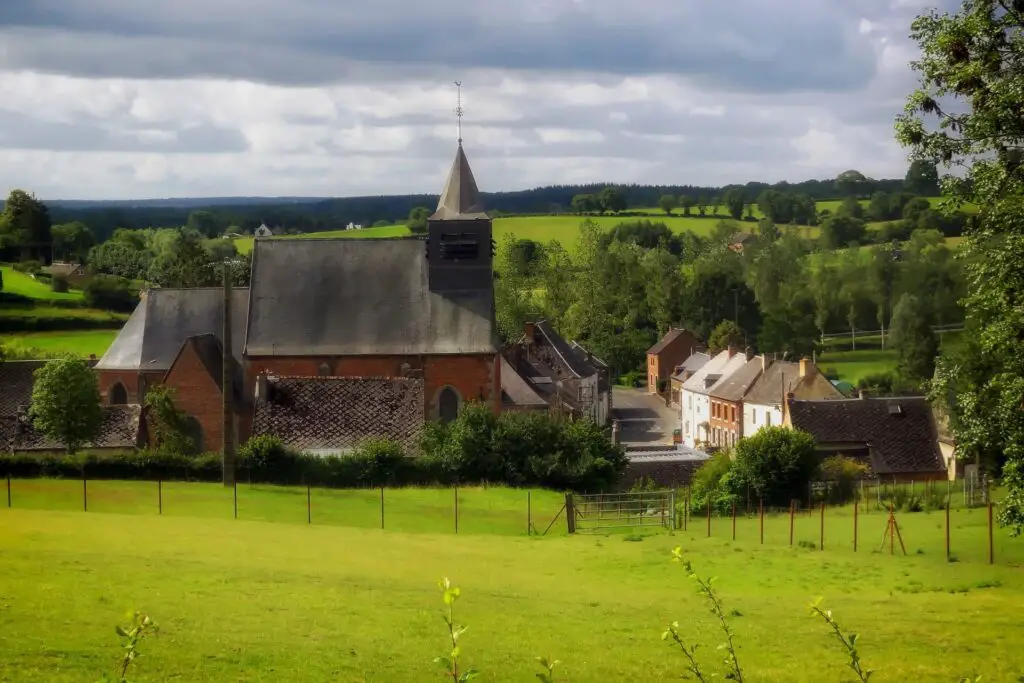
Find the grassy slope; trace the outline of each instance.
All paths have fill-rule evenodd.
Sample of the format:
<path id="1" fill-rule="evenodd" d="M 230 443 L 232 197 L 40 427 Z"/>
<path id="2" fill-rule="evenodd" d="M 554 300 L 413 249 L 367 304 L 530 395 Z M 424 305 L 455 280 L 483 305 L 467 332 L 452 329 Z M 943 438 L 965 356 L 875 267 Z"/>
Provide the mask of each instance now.
<path id="1" fill-rule="evenodd" d="M 65 293 L 57 293 L 52 291 L 48 283 L 36 280 L 26 274 L 15 271 L 11 266 L 0 266 L 3 280 L 3 291 L 39 300 L 82 300 L 82 291 L 73 291 Z"/>
<path id="2" fill-rule="evenodd" d="M 533 680 L 534 655 L 561 658 L 561 681 L 678 680 L 682 656 L 659 640 L 664 625 L 677 618 L 687 640 L 706 643 L 698 655 L 708 668 L 718 670 L 720 634 L 680 566 L 667 561 L 671 547 L 681 545 L 703 575 L 713 576 L 734 622 L 740 658 L 751 681 L 845 681 L 844 657 L 822 623 L 807 616 L 806 603 L 822 594 L 845 627 L 861 632 L 860 653 L 879 681 L 947 680 L 984 672 L 986 680 L 1011 680 L 1024 667 L 1024 654 L 1014 639 L 1024 598 L 1018 568 L 983 565 L 982 511 L 954 512 L 954 545 L 962 561 L 950 565 L 941 556 L 941 514 L 900 515 L 910 557 L 873 553 L 885 527 L 883 514 L 861 515 L 861 551 L 854 556 L 837 527 L 852 529 L 851 517 L 830 516 L 826 552 L 787 547 L 788 519 L 779 516 L 766 520 L 767 545 L 756 544 L 756 520 L 740 520 L 737 542 L 726 541 L 727 521 L 716 519 L 712 539 L 705 539 L 705 521 L 671 537 L 664 533 L 625 543 L 623 536 L 523 537 L 413 533 L 249 521 L 24 510 L 0 509 L 2 612 L 0 680 L 92 681 L 115 664 L 120 650 L 111 626 L 132 608 L 150 612 L 161 625 L 160 637 L 144 642 L 133 681 L 425 681 L 439 674 L 432 658 L 446 652 L 437 579 L 448 575 L 464 592 L 455 607 L 457 622 L 470 625 L 462 641 L 465 663 L 483 671 L 482 681 Z M 796 519 L 796 540 L 818 541 L 817 516 Z M 1000 561 L 1021 560 L 1021 543 L 998 535 Z"/>
<path id="3" fill-rule="evenodd" d="M 118 334 L 118 330 L 81 330 L 71 331 L 24 333 L 16 335 L 0 335 L 0 344 L 6 349 L 21 355 L 30 355 L 36 358 L 65 353 L 70 353 L 81 356 L 96 355 L 102 357 Z"/>

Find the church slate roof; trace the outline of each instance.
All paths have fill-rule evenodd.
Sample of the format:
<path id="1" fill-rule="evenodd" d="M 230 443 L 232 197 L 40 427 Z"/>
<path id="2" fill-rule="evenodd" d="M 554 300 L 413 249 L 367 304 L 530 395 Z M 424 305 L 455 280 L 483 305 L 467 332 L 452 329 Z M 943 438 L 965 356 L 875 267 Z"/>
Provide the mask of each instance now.
<path id="1" fill-rule="evenodd" d="M 32 391 L 34 384 L 34 371 L 44 366 L 46 361 L 26 360 L 28 361 L 0 361 L 0 418 L 14 418 L 18 413 L 20 407 L 26 406 L 30 403 Z"/>
<path id="2" fill-rule="evenodd" d="M 484 212 L 480 195 L 476 182 L 463 149 L 460 143 L 451 169 L 444 188 L 440 196 L 437 208 L 429 220 L 470 220 L 489 219 L 488 215 Z"/>
<path id="3" fill-rule="evenodd" d="M 223 290 L 219 288 L 199 288 L 187 289 L 157 288 L 147 292 L 111 346 L 96 366 L 97 370 L 122 370 L 167 371 L 175 359 L 183 343 L 188 337 L 206 334 L 223 335 Z M 245 326 L 249 297 L 249 288 L 235 288 L 232 293 L 232 350 L 235 358 L 240 358 L 245 336 Z"/>
<path id="4" fill-rule="evenodd" d="M 97 437 L 92 441 L 82 446 L 82 450 L 105 449 L 120 449 L 129 450 L 138 447 L 141 443 L 141 422 L 142 408 L 138 405 L 120 405 L 103 407 L 103 420 Z M 38 432 L 32 425 L 26 413 L 18 417 L 12 436 L 13 443 L 9 446 L 15 451 L 65 451 L 65 445 Z"/>
<path id="5" fill-rule="evenodd" d="M 416 238 L 310 239 L 260 241 L 254 245 L 251 293 L 245 351 L 248 356 L 349 355 L 496 354 L 498 343 L 494 314 L 493 288 L 441 293 L 430 291 L 425 241 Z"/>
<path id="6" fill-rule="evenodd" d="M 419 378 L 340 377 L 310 377 L 268 376 L 267 381 L 267 396 L 257 398 L 253 426 L 253 435 L 273 434 L 288 446 L 302 451 L 345 450 L 354 448 L 368 438 L 381 437 L 399 441 L 408 455 L 417 452 L 425 419 L 424 382 Z"/>

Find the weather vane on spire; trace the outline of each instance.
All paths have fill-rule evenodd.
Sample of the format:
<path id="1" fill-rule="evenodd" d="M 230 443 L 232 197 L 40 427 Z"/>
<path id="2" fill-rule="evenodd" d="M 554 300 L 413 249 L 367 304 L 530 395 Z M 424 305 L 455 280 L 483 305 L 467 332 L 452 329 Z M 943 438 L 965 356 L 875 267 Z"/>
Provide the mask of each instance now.
<path id="1" fill-rule="evenodd" d="M 461 81 L 455 81 L 454 83 L 457 88 L 457 106 L 455 112 L 457 117 L 458 133 L 458 142 L 461 147 L 463 141 L 462 136 L 462 119 L 464 115 L 464 110 L 461 104 Z"/>

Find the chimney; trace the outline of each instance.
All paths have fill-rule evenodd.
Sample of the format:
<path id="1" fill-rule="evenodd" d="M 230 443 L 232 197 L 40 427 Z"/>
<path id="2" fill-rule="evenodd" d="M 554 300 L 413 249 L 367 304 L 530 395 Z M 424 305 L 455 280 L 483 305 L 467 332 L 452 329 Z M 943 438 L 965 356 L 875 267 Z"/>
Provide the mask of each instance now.
<path id="1" fill-rule="evenodd" d="M 530 321 L 525 323 L 524 330 L 525 337 L 528 344 L 532 344 L 535 338 L 535 322 Z"/>
<path id="2" fill-rule="evenodd" d="M 748 362 L 752 360 L 754 356 L 753 350 L 751 347 L 747 346 L 745 349 L 745 355 Z"/>
<path id="3" fill-rule="evenodd" d="M 266 402 L 268 399 L 268 393 L 269 389 L 268 384 L 268 375 L 266 371 L 262 371 L 257 377 L 256 384 L 256 394 L 255 398 L 257 403 Z"/>
<path id="4" fill-rule="evenodd" d="M 226 259 L 223 265 L 223 321 L 222 344 L 222 407 L 223 429 L 222 437 L 223 461 L 223 486 L 234 486 L 236 471 L 234 420 L 233 392 L 234 364 L 232 353 L 232 274 L 230 264 Z"/>
<path id="5" fill-rule="evenodd" d="M 812 361 L 806 357 L 802 357 L 799 362 L 799 377 L 802 379 L 806 377 L 813 377 L 816 372 L 816 367 Z"/>
<path id="6" fill-rule="evenodd" d="M 727 348 L 728 356 L 730 359 L 735 356 L 735 355 L 737 351 L 735 347 L 736 346 L 730 345 Z"/>

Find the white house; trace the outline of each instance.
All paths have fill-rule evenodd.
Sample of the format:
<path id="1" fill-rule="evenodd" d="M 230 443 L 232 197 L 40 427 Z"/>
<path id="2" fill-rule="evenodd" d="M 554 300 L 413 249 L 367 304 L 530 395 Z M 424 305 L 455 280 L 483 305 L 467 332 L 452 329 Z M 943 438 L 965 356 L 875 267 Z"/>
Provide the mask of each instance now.
<path id="1" fill-rule="evenodd" d="M 265 223 L 261 223 L 261 224 L 254 232 L 254 236 L 257 238 L 264 238 L 272 236 L 272 232 L 270 228 L 265 225 Z"/>
<path id="2" fill-rule="evenodd" d="M 766 427 L 783 425 L 784 416 L 783 407 L 788 394 L 793 394 L 793 398 L 799 400 L 833 400 L 846 398 L 817 368 L 810 359 L 804 358 L 799 362 L 773 361 L 762 356 L 763 372 L 747 394 L 743 407 L 743 436 L 749 436 Z"/>
<path id="3" fill-rule="evenodd" d="M 682 443 L 691 448 L 697 448 L 697 442 L 707 441 L 706 425 L 710 422 L 710 404 L 707 392 L 724 376 L 732 372 L 746 362 L 745 355 L 736 353 L 735 348 L 718 353 L 701 367 L 687 380 L 683 383 L 680 402 L 681 408 L 681 421 Z"/>
<path id="4" fill-rule="evenodd" d="M 363 228 L 362 224 L 355 224 L 354 222 L 350 222 L 346 225 L 345 230 L 358 230 Z"/>

